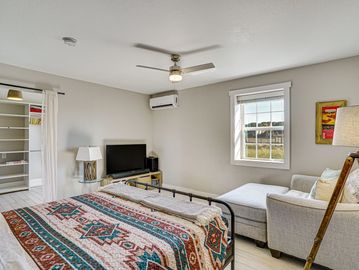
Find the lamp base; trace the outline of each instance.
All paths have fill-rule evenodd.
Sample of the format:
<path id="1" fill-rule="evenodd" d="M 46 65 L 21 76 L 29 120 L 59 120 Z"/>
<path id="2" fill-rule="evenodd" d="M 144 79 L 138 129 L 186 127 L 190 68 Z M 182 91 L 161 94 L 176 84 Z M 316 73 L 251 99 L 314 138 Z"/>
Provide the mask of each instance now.
<path id="1" fill-rule="evenodd" d="M 84 164 L 84 179 L 85 181 L 89 181 L 97 179 L 96 162 L 97 161 L 85 161 Z"/>

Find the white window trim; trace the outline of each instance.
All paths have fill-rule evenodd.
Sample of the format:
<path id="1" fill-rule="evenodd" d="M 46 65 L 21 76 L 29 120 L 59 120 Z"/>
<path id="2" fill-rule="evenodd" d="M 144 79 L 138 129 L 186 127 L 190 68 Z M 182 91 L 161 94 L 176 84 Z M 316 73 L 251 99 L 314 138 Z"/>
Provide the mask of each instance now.
<path id="1" fill-rule="evenodd" d="M 232 90 L 229 91 L 230 101 L 230 114 L 231 128 L 230 132 L 231 140 L 230 154 L 231 158 L 231 165 L 237 165 L 255 167 L 268 168 L 288 170 L 290 169 L 290 107 L 290 95 L 291 81 L 286 82 L 255 87 Z M 277 91 L 280 90 L 284 90 L 284 139 L 285 137 L 284 146 L 284 162 L 269 161 L 263 160 L 235 160 L 235 143 L 234 138 L 235 126 L 234 117 L 235 111 L 236 97 L 240 95 L 250 95 L 264 92 Z"/>

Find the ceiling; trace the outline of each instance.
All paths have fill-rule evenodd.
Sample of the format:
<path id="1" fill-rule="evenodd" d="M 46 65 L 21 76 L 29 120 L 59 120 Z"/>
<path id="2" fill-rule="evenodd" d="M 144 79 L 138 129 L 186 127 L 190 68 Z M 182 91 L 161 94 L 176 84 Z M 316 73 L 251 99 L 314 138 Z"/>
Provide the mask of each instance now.
<path id="1" fill-rule="evenodd" d="M 14 1 L 0 0 L 0 62 L 30 69 L 148 94 L 173 89 L 183 89 L 261 73 L 342 58 L 359 54 L 359 0 L 269 0 L 265 1 L 255 0 L 141 0 L 54 0 L 50 1 L 36 0 L 18 0 Z M 167 68 L 171 65 L 169 56 L 162 54 L 133 47 L 138 42 L 175 51 L 185 51 L 215 45 L 221 45 L 216 49 L 183 56 L 181 63 L 183 67 L 212 62 L 216 65 L 216 70 L 185 76 L 183 81 L 174 85 L 168 81 L 168 75 L 164 72 L 135 68 L 136 64 Z M 70 36 L 79 40 L 76 47 L 65 46 L 60 38 Z"/>

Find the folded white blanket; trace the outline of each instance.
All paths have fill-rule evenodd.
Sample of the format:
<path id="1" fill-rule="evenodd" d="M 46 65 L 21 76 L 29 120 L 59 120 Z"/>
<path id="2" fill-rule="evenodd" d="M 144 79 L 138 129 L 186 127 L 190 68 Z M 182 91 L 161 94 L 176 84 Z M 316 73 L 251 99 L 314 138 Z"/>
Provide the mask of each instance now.
<path id="1" fill-rule="evenodd" d="M 221 209 L 215 206 L 210 206 L 188 201 L 189 200 L 178 200 L 174 198 L 167 197 L 161 196 L 155 197 L 148 197 L 143 200 L 143 204 L 151 208 L 154 208 L 164 212 L 197 222 L 201 225 L 205 226 L 216 217 L 221 217 Z"/>
<path id="2" fill-rule="evenodd" d="M 108 185 L 101 189 L 102 192 L 105 192 L 109 194 L 118 196 L 138 203 L 142 202 L 145 198 L 151 197 L 155 197 L 159 196 L 159 194 L 154 192 L 150 192 L 145 190 L 134 187 L 121 183 L 116 183 L 114 184 Z"/>
<path id="3" fill-rule="evenodd" d="M 130 200 L 137 203 L 140 203 L 150 208 L 151 208 L 187 219 L 196 222 L 200 225 L 206 226 L 211 220 L 216 217 L 220 217 L 221 213 L 221 209 L 219 207 L 206 205 L 188 201 L 183 199 L 181 200 L 175 198 L 167 197 L 155 192 L 148 191 L 134 187 L 129 186 L 122 183 L 117 183 L 104 187 L 101 191 Z"/>

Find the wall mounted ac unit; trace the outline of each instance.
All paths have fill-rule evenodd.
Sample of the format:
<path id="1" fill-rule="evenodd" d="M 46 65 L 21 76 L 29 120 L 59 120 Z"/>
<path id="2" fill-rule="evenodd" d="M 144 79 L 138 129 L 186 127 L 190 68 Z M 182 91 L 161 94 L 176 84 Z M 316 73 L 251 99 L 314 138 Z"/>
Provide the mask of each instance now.
<path id="1" fill-rule="evenodd" d="M 166 92 L 154 95 L 151 96 L 149 101 L 150 107 L 152 110 L 156 110 L 165 109 L 174 108 L 178 107 L 178 95 L 177 91 L 169 91 L 171 92 Z"/>

